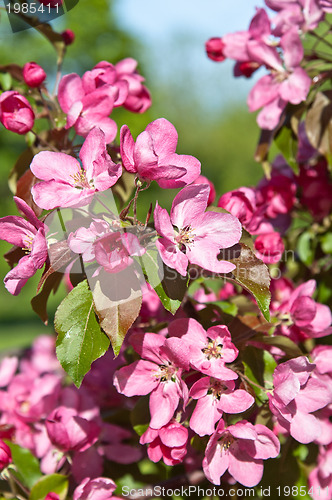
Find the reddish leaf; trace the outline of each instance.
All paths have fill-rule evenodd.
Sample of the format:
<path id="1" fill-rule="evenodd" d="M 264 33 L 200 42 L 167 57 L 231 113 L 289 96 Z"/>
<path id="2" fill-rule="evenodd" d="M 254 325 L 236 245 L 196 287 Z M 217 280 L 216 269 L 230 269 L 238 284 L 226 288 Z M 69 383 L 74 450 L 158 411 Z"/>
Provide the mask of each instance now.
<path id="1" fill-rule="evenodd" d="M 36 296 L 32 298 L 31 303 L 32 308 L 38 315 L 46 325 L 48 324 L 47 303 L 49 296 L 53 290 L 53 294 L 56 292 L 59 286 L 62 279 L 63 275 L 62 273 L 53 272 L 44 280 L 44 284 L 42 290 Z"/>
<path id="2" fill-rule="evenodd" d="M 33 174 L 29 168 L 18 181 L 17 184 L 16 196 L 20 197 L 22 199 L 32 208 L 38 218 L 42 214 L 42 209 L 36 205 L 32 198 L 31 189 L 36 182 L 37 182 L 37 178 Z"/>

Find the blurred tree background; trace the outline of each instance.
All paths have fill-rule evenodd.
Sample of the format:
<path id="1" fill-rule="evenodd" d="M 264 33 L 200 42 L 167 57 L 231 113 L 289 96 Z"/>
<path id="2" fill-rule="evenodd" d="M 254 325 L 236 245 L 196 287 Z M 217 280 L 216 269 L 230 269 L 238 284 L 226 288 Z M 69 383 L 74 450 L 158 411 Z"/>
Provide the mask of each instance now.
<path id="1" fill-rule="evenodd" d="M 57 20 L 52 22 L 53 28 L 60 32 L 67 28 L 73 30 L 76 36 L 75 41 L 68 49 L 62 73 L 76 72 L 81 75 L 85 71 L 91 69 L 98 61 L 105 60 L 114 63 L 125 57 L 133 57 L 138 60 L 140 73 L 145 76 L 147 86 L 151 92 L 153 104 L 150 110 L 141 116 L 117 108 L 112 115 L 119 127 L 126 122 L 135 136 L 143 130 L 149 122 L 163 116 L 174 124 L 179 134 L 178 153 L 189 154 L 197 157 L 202 162 L 202 173 L 214 182 L 218 196 L 227 191 L 243 185 L 254 185 L 262 175 L 260 166 L 254 162 L 253 157 L 258 136 L 258 131 L 254 116 L 248 113 L 243 95 L 242 104 L 235 105 L 236 95 L 229 105 L 224 101 L 221 107 L 208 104 L 200 96 L 189 65 L 181 55 L 185 44 L 190 44 L 190 39 L 174 40 L 170 42 L 168 58 L 176 52 L 176 63 L 171 75 L 161 78 L 156 78 L 164 62 L 160 57 L 160 69 L 149 58 L 149 52 L 143 42 L 137 39 L 120 27 L 114 12 L 117 0 L 80 0 L 77 6 Z M 40 274 L 27 283 L 18 297 L 12 297 L 2 285 L 0 291 L 1 302 L 0 321 L 1 328 L 0 349 L 9 349 L 29 345 L 33 337 L 47 331 L 52 333 L 52 323 L 46 327 L 30 308 L 30 301 L 35 293 Z M 45 69 L 48 75 L 48 85 L 51 90 L 54 84 L 56 55 L 52 47 L 43 36 L 31 29 L 12 35 L 4 34 L 5 16 L 3 12 L 0 27 L 0 56 L 1 64 L 15 63 L 22 66 L 29 61 L 35 61 Z M 17 136 L 7 131 L 1 124 L 0 137 L 0 181 L 0 216 L 17 213 L 7 182 L 8 175 L 21 151 L 25 149 L 24 137 Z M 168 208 L 175 194 L 174 190 L 164 191 L 155 186 L 156 195 L 161 206 Z M 49 311 L 52 318 L 61 296 L 52 298 Z M 9 269 L 5 261 L 0 259 L 0 275 L 2 280 Z M 1 255 L 10 249 L 10 245 L 0 241 Z M 215 78 L 220 77 L 220 66 L 215 65 Z M 151 199 L 151 191 L 142 194 L 147 202 Z M 58 293 L 63 295 L 65 291 L 63 287 Z"/>

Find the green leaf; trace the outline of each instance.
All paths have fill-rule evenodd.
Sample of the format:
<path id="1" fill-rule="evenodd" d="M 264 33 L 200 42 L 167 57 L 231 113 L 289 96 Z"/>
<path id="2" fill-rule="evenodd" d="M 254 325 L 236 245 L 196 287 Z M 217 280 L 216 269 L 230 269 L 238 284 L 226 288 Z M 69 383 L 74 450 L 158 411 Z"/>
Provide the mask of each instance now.
<path id="1" fill-rule="evenodd" d="M 149 406 L 149 396 L 145 396 L 140 398 L 136 404 L 134 408 L 130 413 L 130 419 L 132 426 L 136 433 L 140 436 L 146 431 L 149 426 L 150 417 Z"/>
<path id="2" fill-rule="evenodd" d="M 332 252 L 332 233 L 327 233 L 320 237 L 321 242 L 321 246 L 324 253 L 331 254 Z"/>
<path id="3" fill-rule="evenodd" d="M 30 489 L 42 476 L 37 458 L 27 449 L 23 448 L 16 444 L 6 441 L 11 450 L 13 463 L 16 467 L 18 478 Z"/>
<path id="4" fill-rule="evenodd" d="M 2 88 L 3 91 L 7 91 L 11 89 L 12 85 L 12 78 L 10 74 L 11 73 L 6 72 L 4 73 L 0 73 L 0 84 Z"/>
<path id="5" fill-rule="evenodd" d="M 297 252 L 301 261 L 308 266 L 310 266 L 314 260 L 317 241 L 315 236 L 310 230 L 302 233 L 298 239 L 297 246 Z"/>
<path id="6" fill-rule="evenodd" d="M 273 377 L 273 373 L 277 365 L 272 355 L 266 351 L 249 345 L 245 350 L 242 358 L 245 369 L 245 374 L 251 381 L 268 389 L 271 388 Z M 251 386 L 261 401 L 267 401 L 267 396 L 266 392 L 255 385 Z"/>
<path id="7" fill-rule="evenodd" d="M 297 175 L 299 170 L 298 164 L 296 160 L 297 146 L 297 141 L 295 136 L 291 128 L 284 126 L 276 136 L 274 140 L 279 150 L 286 160 L 287 162 L 292 168 Z"/>
<path id="8" fill-rule="evenodd" d="M 295 358 L 293 357 L 303 356 L 301 349 L 291 340 L 287 337 L 279 335 L 274 336 L 270 336 L 262 334 L 258 334 L 252 338 L 253 341 L 262 343 L 269 346 L 273 346 L 278 348 L 282 350 L 289 358 Z"/>
<path id="9" fill-rule="evenodd" d="M 109 338 L 115 355 L 118 355 L 125 337 L 129 329 L 139 314 L 142 302 L 142 294 L 140 284 L 132 265 L 120 272 L 111 274 L 106 272 L 101 272 L 97 278 L 89 278 L 89 283 L 93 293 L 93 299 L 94 309 L 98 317 L 100 326 Z"/>
<path id="10" fill-rule="evenodd" d="M 43 477 L 33 486 L 30 493 L 29 500 L 44 500 L 47 494 L 52 492 L 57 494 L 60 498 L 60 500 L 65 500 L 67 495 L 68 487 L 68 481 L 67 477 L 60 474 L 52 474 Z"/>
<path id="11" fill-rule="evenodd" d="M 167 294 L 166 289 L 174 296 L 173 289 L 170 288 L 170 285 L 167 272 L 157 249 L 149 249 L 140 259 L 143 271 L 149 283 L 154 289 L 158 295 L 165 309 L 174 315 L 180 306 L 187 286 L 183 286 L 183 279 L 179 278 L 178 273 L 174 270 L 175 281 L 180 285 L 177 290 L 179 298 L 172 298 Z"/>
<path id="12" fill-rule="evenodd" d="M 234 317 L 236 316 L 238 312 L 238 308 L 236 304 L 231 303 L 227 301 L 217 301 L 213 302 L 209 302 L 208 305 L 213 305 L 219 307 L 221 310 L 223 312 Z"/>
<path id="13" fill-rule="evenodd" d="M 232 248 L 223 250 L 221 254 L 222 259 L 230 261 L 236 265 L 236 269 L 230 273 L 223 275 L 224 278 L 239 284 L 254 296 L 261 311 L 265 319 L 268 321 L 270 320 L 269 306 L 271 298 L 269 287 L 270 283 L 270 276 L 268 268 L 261 260 L 257 258 L 248 246 L 241 243 L 233 246 Z"/>
<path id="14" fill-rule="evenodd" d="M 61 303 L 58 308 L 55 315 L 55 329 L 58 334 L 56 345 L 57 356 L 63 368 L 70 376 L 73 380 L 76 386 L 80 386 L 85 375 L 90 369 L 92 362 L 102 356 L 107 350 L 109 346 L 109 341 L 100 328 L 95 315 L 92 292 L 89 288 L 86 280 L 77 285 Z"/>

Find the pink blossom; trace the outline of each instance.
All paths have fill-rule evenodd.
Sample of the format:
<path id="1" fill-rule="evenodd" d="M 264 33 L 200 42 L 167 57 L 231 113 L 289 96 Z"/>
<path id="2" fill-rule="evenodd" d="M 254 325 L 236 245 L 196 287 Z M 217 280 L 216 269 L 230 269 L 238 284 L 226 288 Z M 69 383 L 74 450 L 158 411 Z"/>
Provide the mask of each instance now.
<path id="1" fill-rule="evenodd" d="M 281 258 L 285 248 L 283 242 L 279 233 L 275 232 L 270 232 L 259 235 L 256 239 L 255 244 L 256 256 L 264 262 L 268 264 L 279 262 Z"/>
<path id="2" fill-rule="evenodd" d="M 103 268 L 107 273 L 116 273 L 123 270 L 133 263 L 132 256 L 141 256 L 145 253 L 146 249 L 140 245 L 138 238 L 132 233 L 113 232 L 104 235 L 95 241 L 94 245 L 94 252 L 96 260 Z"/>
<path id="3" fill-rule="evenodd" d="M 151 394 L 149 404 L 151 417 L 150 428 L 159 429 L 168 423 L 172 418 L 181 398 L 186 402 L 188 394 L 186 385 L 181 378 L 182 370 L 189 370 L 188 348 L 185 342 L 177 338 L 166 339 L 159 335 L 151 333 L 131 335 L 130 342 L 143 359 L 121 368 L 114 374 L 114 384 L 118 391 L 128 397 Z"/>
<path id="4" fill-rule="evenodd" d="M 175 421 L 171 421 L 166 425 L 157 430 L 149 427 L 141 437 L 139 442 L 142 444 L 149 444 L 147 451 L 150 461 L 157 462 L 162 458 L 165 464 L 172 466 L 181 463 L 187 452 L 188 430 L 181 424 Z"/>
<path id="5" fill-rule="evenodd" d="M 117 128 L 116 123 L 108 117 L 112 111 L 118 95 L 118 89 L 110 85 L 105 85 L 91 92 L 86 92 L 81 78 L 77 74 L 73 73 L 64 76 L 59 83 L 58 98 L 61 108 L 67 115 L 67 120 L 66 129 L 74 126 L 76 133 L 86 138 L 88 134 L 95 126 L 99 128 L 104 132 L 106 143 L 113 141 L 117 132 Z"/>
<path id="6" fill-rule="evenodd" d="M 268 393 L 270 409 L 275 416 L 280 424 L 298 441 L 305 444 L 313 441 L 321 435 L 321 427 L 319 421 L 312 413 L 324 407 L 332 402 L 332 393 L 330 385 L 310 375 L 316 366 L 309 362 L 305 356 L 295 358 L 281 364 L 275 369 L 273 379 L 274 388 L 273 395 Z"/>
<path id="7" fill-rule="evenodd" d="M 5 443 L 0 439 L 0 471 L 1 471 L 5 468 L 12 462 L 11 451 L 8 445 Z"/>
<path id="8" fill-rule="evenodd" d="M 240 413 L 248 409 L 255 401 L 253 397 L 243 389 L 235 389 L 235 383 L 232 381 L 222 381 L 209 377 L 203 377 L 193 384 L 188 396 L 198 400 L 190 420 L 190 426 L 198 435 L 202 436 L 207 434 L 209 435 L 215 432 L 215 425 L 220 419 L 223 413 Z"/>
<path id="9" fill-rule="evenodd" d="M 45 237 L 45 232 L 47 229 L 43 222 L 39 221 L 31 208 L 20 198 L 14 196 L 14 200 L 19 210 L 26 216 L 27 220 L 17 216 L 7 216 L 0 219 L 0 238 L 25 250 L 28 254 L 20 259 L 16 267 L 9 271 L 4 279 L 5 286 L 10 293 L 14 295 L 18 295 L 23 287 L 31 276 L 35 274 L 37 270 L 43 267 L 48 257 L 47 244 Z"/>
<path id="10" fill-rule="evenodd" d="M 98 453 L 107 458 L 107 459 L 120 464 L 129 464 L 138 462 L 142 457 L 142 450 L 127 442 L 133 438 L 132 432 L 117 425 L 108 423 L 103 423 L 100 438 L 100 444 L 98 444 Z"/>
<path id="11" fill-rule="evenodd" d="M 31 130 L 34 124 L 35 115 L 29 102 L 23 95 L 16 91 L 5 91 L 0 96 L 0 120 L 7 130 L 20 134 L 25 134 Z"/>
<path id="12" fill-rule="evenodd" d="M 198 265 L 210 271 L 220 273 L 228 273 L 234 269 L 236 265 L 224 260 L 217 260 L 221 249 L 230 247 L 239 242 L 242 230 L 239 220 L 229 214 L 222 214 L 210 211 L 205 213 L 210 190 L 209 186 L 203 184 L 189 186 L 180 191 L 173 200 L 171 211 L 171 215 L 157 204 L 154 213 L 155 226 L 158 233 L 161 237 L 156 244 L 162 259 L 166 265 L 177 270 L 184 277 L 187 273 L 187 268 L 189 263 Z"/>
<path id="13" fill-rule="evenodd" d="M 263 460 L 270 458 L 274 458 L 279 454 L 280 444 L 278 440 L 271 430 L 261 424 L 253 425 L 246 421 L 242 421 L 228 427 L 225 427 L 223 420 L 221 420 L 216 431 L 211 437 L 206 448 L 205 457 L 203 461 L 203 469 L 207 479 L 214 484 L 219 485 L 221 476 L 228 470 L 229 474 L 238 482 L 248 487 L 253 487 L 259 483 L 263 474 Z"/>
<path id="14" fill-rule="evenodd" d="M 99 128 L 94 128 L 88 135 L 80 151 L 79 156 L 83 166 L 73 157 L 64 153 L 42 151 L 35 156 L 30 166 L 31 171 L 41 181 L 33 186 L 32 193 L 35 203 L 43 209 L 52 209 L 58 207 L 76 207 L 88 204 L 96 192 L 105 191 L 115 184 L 121 174 L 121 166 L 114 163 L 107 152 L 104 133 Z"/>
<path id="15" fill-rule="evenodd" d="M 113 480 L 108 478 L 100 477 L 94 479 L 90 479 L 90 477 L 86 477 L 81 483 L 75 490 L 73 496 L 73 500 L 108 500 L 112 498 L 116 499 L 118 497 L 113 497 L 112 492 L 116 489 L 116 485 Z"/>
<path id="16" fill-rule="evenodd" d="M 261 128 L 272 130 L 278 125 L 281 114 L 289 101 L 292 104 L 298 104 L 305 100 L 310 89 L 311 79 L 307 74 L 300 66 L 303 56 L 303 47 L 296 26 L 284 33 L 280 41 L 280 45 L 283 50 L 283 63 L 276 49 L 268 46 L 260 41 L 253 41 L 248 44 L 248 51 L 253 59 L 264 64 L 271 69 L 271 73 L 262 77 L 254 86 L 248 96 L 248 106 L 250 111 L 255 111 L 262 107 L 264 109 L 258 114 L 257 122 Z"/>
<path id="17" fill-rule="evenodd" d="M 60 500 L 60 499 L 59 495 L 53 492 L 50 492 L 46 495 L 45 500 Z"/>
<path id="18" fill-rule="evenodd" d="M 301 194 L 300 201 L 311 213 L 315 220 L 320 221 L 330 213 L 332 208 L 332 183 L 330 179 L 327 162 L 323 159 L 317 163 L 308 165 L 302 165 L 297 180 L 299 186 L 301 190 Z"/>
<path id="19" fill-rule="evenodd" d="M 99 238 L 110 232 L 111 228 L 109 224 L 105 221 L 101 219 L 93 219 L 88 228 L 84 227 L 79 227 L 76 231 L 69 234 L 67 242 L 69 247 L 74 253 L 81 254 L 84 262 L 92 262 L 95 258 L 95 254 L 94 247 L 93 243 Z"/>
<path id="20" fill-rule="evenodd" d="M 210 188 L 209 196 L 207 204 L 209 206 L 214 202 L 216 195 L 216 191 L 214 186 L 212 182 L 206 177 L 202 175 L 199 175 L 195 181 L 191 184 L 208 184 Z"/>
<path id="21" fill-rule="evenodd" d="M 238 350 L 231 341 L 231 336 L 228 328 L 224 325 L 219 325 L 211 327 L 206 331 L 199 322 L 192 318 L 188 319 L 183 318 L 172 322 L 169 327 L 170 335 L 175 335 L 181 338 L 184 342 L 188 344 L 189 350 L 188 360 L 193 368 L 206 375 L 222 380 L 234 380 L 239 377 L 235 372 L 226 366 L 225 363 L 230 363 L 234 361 L 238 354 Z"/>
<path id="22" fill-rule="evenodd" d="M 223 38 L 214 37 L 210 39 L 205 43 L 205 47 L 208 57 L 212 60 L 218 62 L 223 62 L 226 58 L 223 52 L 225 45 L 222 39 Z"/>
<path id="23" fill-rule="evenodd" d="M 124 102 L 123 106 L 131 112 L 142 113 L 146 111 L 151 105 L 151 97 L 149 91 L 142 83 L 144 79 L 137 71 L 137 61 L 132 58 L 125 58 L 117 63 L 115 67 L 117 78 L 117 82 L 126 82 L 128 87 L 128 94 Z M 98 67 L 102 63 L 99 63 Z"/>
<path id="24" fill-rule="evenodd" d="M 184 186 L 194 181 L 200 175 L 200 163 L 196 158 L 186 155 L 179 155 L 175 153 L 178 137 L 175 127 L 170 122 L 163 118 L 160 118 L 149 124 L 144 132 L 138 136 L 135 143 L 128 127 L 125 125 L 121 128 L 120 135 L 120 148 L 123 165 L 128 172 L 135 173 L 142 181 L 150 181 L 154 180 L 163 188 L 176 188 Z"/>
<path id="25" fill-rule="evenodd" d="M 53 445 L 54 445 L 60 450 L 64 452 L 71 450 L 76 450 L 83 451 L 96 442 L 100 432 L 100 427 L 92 420 L 88 420 L 79 416 L 76 410 L 72 408 L 68 408 L 63 406 L 58 406 L 48 417 L 46 421 L 46 426 L 49 437 Z"/>
<path id="26" fill-rule="evenodd" d="M 316 366 L 316 371 L 320 374 L 324 375 L 328 374 L 332 379 L 332 346 L 328 345 L 318 345 L 313 349 L 311 353 L 311 357 Z"/>
<path id="27" fill-rule="evenodd" d="M 297 187 L 295 180 L 292 174 L 288 175 L 278 167 L 273 169 L 270 180 L 264 179 L 259 183 L 256 193 L 256 200 L 257 204 L 263 212 L 265 217 L 272 219 L 277 218 L 280 214 L 284 215 L 289 214 L 294 205 L 297 196 L 295 196 Z"/>
<path id="28" fill-rule="evenodd" d="M 47 75 L 41 66 L 34 62 L 29 62 L 24 65 L 23 70 L 23 77 L 26 84 L 32 88 L 40 86 L 46 78 Z"/>
<path id="29" fill-rule="evenodd" d="M 332 443 L 328 447 L 320 446 L 319 448 L 318 463 L 317 467 L 312 470 L 309 475 L 308 482 L 308 488 L 310 489 L 312 498 L 315 500 L 330 500 L 331 495 L 332 481 Z"/>
<path id="30" fill-rule="evenodd" d="M 10 383 L 14 376 L 16 372 L 18 365 L 18 358 L 16 357 L 7 357 L 7 356 L 2 359 L 0 366 L 0 387 L 5 387 Z"/>
<path id="31" fill-rule="evenodd" d="M 262 221 L 262 214 L 258 210 L 256 204 L 256 193 L 254 189 L 245 187 L 240 187 L 239 189 L 228 192 L 221 196 L 218 202 L 218 206 L 228 211 L 234 216 L 238 218 L 241 223 L 248 232 L 253 233 L 255 232 Z"/>
<path id="32" fill-rule="evenodd" d="M 332 331 L 331 322 L 332 324 L 332 317 L 330 308 L 326 305 L 315 302 L 312 298 L 317 283 L 313 280 L 309 280 L 296 288 L 291 294 L 289 298 L 286 302 L 282 303 L 278 310 L 278 314 L 280 318 L 289 321 L 289 329 L 286 325 L 282 327 L 282 332 L 298 341 L 303 340 L 310 337 L 317 338 L 323 337 L 329 335 Z"/>

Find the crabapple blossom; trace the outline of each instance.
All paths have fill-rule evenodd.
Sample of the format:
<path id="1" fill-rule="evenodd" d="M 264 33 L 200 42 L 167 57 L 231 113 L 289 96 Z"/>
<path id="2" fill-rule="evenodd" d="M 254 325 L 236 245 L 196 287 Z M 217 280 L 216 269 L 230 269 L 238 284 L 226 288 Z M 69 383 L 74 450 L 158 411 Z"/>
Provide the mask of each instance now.
<path id="1" fill-rule="evenodd" d="M 310 473 L 308 479 L 308 486 L 311 492 L 311 495 L 314 500 L 329 500 L 332 486 L 332 445 L 331 443 L 328 447 L 321 446 L 319 447 L 318 464 Z"/>
<path id="2" fill-rule="evenodd" d="M 40 86 L 46 78 L 47 75 L 41 66 L 34 62 L 29 62 L 24 65 L 23 70 L 23 77 L 26 84 L 32 88 Z"/>
<path id="3" fill-rule="evenodd" d="M 208 56 L 211 60 L 215 61 L 220 62 L 224 61 L 226 58 L 223 52 L 224 47 L 225 45 L 222 39 L 223 38 L 213 37 L 208 40 L 205 44 L 205 48 Z"/>
<path id="4" fill-rule="evenodd" d="M 166 338 L 153 333 L 138 333 L 131 336 L 130 341 L 137 352 L 143 358 L 119 369 L 114 376 L 114 384 L 118 392 L 127 396 L 144 395 L 151 393 L 149 403 L 151 418 L 150 427 L 158 430 L 170 421 L 181 399 L 186 403 L 188 396 L 188 388 L 181 378 L 182 370 L 189 370 L 189 348 L 178 338 Z"/>
<path id="5" fill-rule="evenodd" d="M 69 247 L 74 253 L 81 254 L 84 262 L 92 262 L 95 258 L 95 253 L 93 244 L 99 237 L 103 236 L 111 231 L 111 227 L 105 220 L 99 219 L 94 218 L 89 227 L 79 227 L 76 231 L 69 234 L 67 242 Z"/>
<path id="6" fill-rule="evenodd" d="M 151 97 L 149 91 L 142 83 L 144 79 L 137 71 L 137 61 L 132 58 L 126 58 L 115 64 L 116 76 L 116 84 L 123 82 L 127 82 L 128 93 L 123 105 L 128 110 L 132 112 L 141 113 L 145 112 L 151 105 Z M 95 67 L 99 67 L 100 63 Z"/>
<path id="7" fill-rule="evenodd" d="M 92 479 L 89 478 L 91 477 L 87 477 L 78 485 L 73 494 L 73 500 L 109 500 L 110 498 L 117 499 L 112 494 L 115 489 L 116 489 L 116 485 L 113 480 L 104 477 L 100 477 Z"/>
<path id="8" fill-rule="evenodd" d="M 72 30 L 68 29 L 65 29 L 61 34 L 62 37 L 66 46 L 70 45 L 74 42 L 75 38 L 75 34 Z"/>
<path id="9" fill-rule="evenodd" d="M 178 336 L 188 345 L 189 351 L 188 359 L 192 367 L 205 375 L 221 380 L 235 380 L 239 376 L 224 364 L 234 362 L 238 354 L 238 350 L 231 341 L 231 335 L 226 325 L 216 325 L 205 330 L 199 322 L 192 318 L 184 318 L 175 321 L 170 324 L 169 329 L 170 335 Z"/>
<path id="10" fill-rule="evenodd" d="M 10 293 L 14 295 L 19 294 L 22 288 L 31 276 L 35 274 L 37 270 L 43 267 L 48 257 L 47 244 L 45 237 L 45 233 L 47 229 L 43 222 L 39 221 L 31 208 L 27 205 L 25 201 L 17 197 L 13 198 L 20 212 L 26 216 L 27 220 L 21 217 L 15 216 L 7 216 L 0 219 L 0 238 L 23 249 L 27 254 L 20 259 L 16 267 L 7 273 L 4 279 L 5 286 Z"/>
<path id="11" fill-rule="evenodd" d="M 157 462 L 162 458 L 166 465 L 175 465 L 181 463 L 187 452 L 188 431 L 186 427 L 175 421 L 170 421 L 169 423 L 159 429 L 154 429 L 150 427 L 143 433 L 140 439 L 140 444 L 148 444 L 147 452 L 151 461 Z"/>
<path id="12" fill-rule="evenodd" d="M 277 419 L 278 423 L 290 433 L 292 437 L 301 443 L 308 443 L 313 441 L 321 435 L 321 427 L 318 419 L 312 413 L 326 406 L 332 402 L 332 393 L 330 385 L 310 375 L 316 367 L 304 356 L 302 356 L 283 363 L 276 367 L 273 377 L 273 381 L 274 389 L 273 393 L 268 393 L 270 409 Z"/>
<path id="13" fill-rule="evenodd" d="M 278 440 L 271 430 L 260 424 L 254 425 L 244 420 L 227 427 L 221 419 L 216 431 L 211 437 L 207 445 L 203 462 L 203 469 L 207 479 L 214 484 L 219 485 L 221 476 L 228 470 L 229 474 L 237 481 L 245 486 L 252 487 L 259 483 L 263 474 L 263 460 L 270 458 L 274 458 L 279 454 L 280 444 Z"/>
<path id="14" fill-rule="evenodd" d="M 52 443 L 60 450 L 67 453 L 70 450 L 76 450 L 83 451 L 91 446 L 97 439 L 100 432 L 100 428 L 98 424 L 92 420 L 88 420 L 80 416 L 75 409 L 62 406 L 59 406 L 49 415 L 46 421 L 46 427 L 48 435 Z"/>
<path id="15" fill-rule="evenodd" d="M 20 134 L 25 134 L 31 130 L 34 124 L 35 115 L 29 101 L 17 91 L 5 91 L 0 96 L 0 120 L 7 130 Z"/>
<path id="16" fill-rule="evenodd" d="M 9 447 L 5 442 L 0 439 L 0 471 L 1 471 L 5 468 L 11 463 L 12 459 L 11 455 L 11 451 Z"/>
<path id="17" fill-rule="evenodd" d="M 99 128 L 104 132 L 106 143 L 110 143 L 115 138 L 117 131 L 117 125 L 109 116 L 113 109 L 116 100 L 118 96 L 118 89 L 110 85 L 105 85 L 91 92 L 86 92 L 81 78 L 74 72 L 63 77 L 59 83 L 58 98 L 61 108 L 67 116 L 67 120 L 66 129 L 74 126 L 76 133 L 86 138 L 88 134 L 95 126 Z"/>
<path id="18" fill-rule="evenodd" d="M 283 242 L 279 233 L 275 232 L 268 232 L 260 235 L 256 238 L 255 243 L 256 256 L 264 262 L 268 264 L 279 262 L 281 258 L 285 248 Z"/>
<path id="19" fill-rule="evenodd" d="M 216 191 L 214 186 L 212 182 L 206 177 L 202 175 L 199 175 L 195 181 L 191 184 L 208 184 L 210 188 L 210 191 L 208 200 L 207 205 L 209 206 L 214 202 L 216 195 Z"/>
<path id="20" fill-rule="evenodd" d="M 184 277 L 187 273 L 188 264 L 196 264 L 207 270 L 218 273 L 227 273 L 235 269 L 235 265 L 230 262 L 217 259 L 221 249 L 230 247 L 239 242 L 242 230 L 241 225 L 237 218 L 229 214 L 223 214 L 210 211 L 205 213 L 207 205 L 210 189 L 208 185 L 203 184 L 189 186 L 180 191 L 173 200 L 170 217 L 165 209 L 161 208 L 157 203 L 154 213 L 155 227 L 161 237 L 156 243 L 161 257 L 166 265 L 177 270 Z"/>
<path id="21" fill-rule="evenodd" d="M 133 263 L 133 259 L 130 257 L 137 256 L 142 256 L 146 251 L 146 249 L 140 245 L 138 238 L 133 234 L 129 232 L 125 233 L 117 232 L 113 232 L 104 235 L 95 241 L 94 246 L 94 252 L 96 260 L 103 268 L 107 273 L 115 273 L 123 270 Z"/>
<path id="22" fill-rule="evenodd" d="M 307 338 L 319 338 L 329 335 L 332 331 L 331 323 L 332 317 L 330 308 L 326 305 L 315 302 L 312 297 L 316 288 L 316 284 L 315 280 L 310 280 L 299 286 L 294 290 L 286 301 L 282 303 L 278 309 L 278 316 L 287 323 L 281 326 L 282 333 L 291 337 L 296 341 L 300 341 Z"/>
<path id="23" fill-rule="evenodd" d="M 107 152 L 104 132 L 96 127 L 87 135 L 79 154 L 82 165 L 73 157 L 64 153 L 42 151 L 35 156 L 30 166 L 32 172 L 40 181 L 32 187 L 32 194 L 35 202 L 40 208 L 51 209 L 58 207 L 77 207 L 87 205 L 96 192 L 105 191 L 115 184 L 122 172 L 120 164 L 115 164 Z"/>
<path id="24" fill-rule="evenodd" d="M 303 47 L 296 26 L 289 30 L 281 37 L 280 44 L 283 51 L 284 66 L 277 50 L 259 41 L 251 42 L 248 48 L 251 57 L 271 69 L 271 73 L 262 77 L 254 86 L 251 90 L 248 97 L 248 107 L 251 112 L 256 111 L 263 106 L 263 110 L 258 115 L 257 122 L 261 128 L 272 130 L 278 125 L 280 117 L 288 102 L 292 104 L 298 104 L 306 99 L 308 93 L 311 85 L 311 79 L 307 74 L 300 66 L 303 56 Z"/>
<path id="25" fill-rule="evenodd" d="M 127 171 L 134 173 L 143 181 L 151 181 L 155 180 L 161 188 L 175 188 L 182 187 L 196 180 L 200 173 L 201 166 L 199 161 L 194 157 L 187 155 L 179 155 L 175 153 L 178 137 L 176 129 L 170 122 L 163 118 L 160 118 L 150 123 L 142 133 L 137 138 L 135 143 L 128 126 L 124 125 L 121 129 L 120 134 L 120 148 L 123 165 Z"/>
<path id="26" fill-rule="evenodd" d="M 223 381 L 210 377 L 203 377 L 193 384 L 188 395 L 198 401 L 192 414 L 189 425 L 192 430 L 197 434 L 201 436 L 208 434 L 209 436 L 215 432 L 215 425 L 220 419 L 223 413 L 240 413 L 248 409 L 254 403 L 255 399 L 247 392 L 241 389 L 235 389 L 235 383 L 232 381 Z"/>

